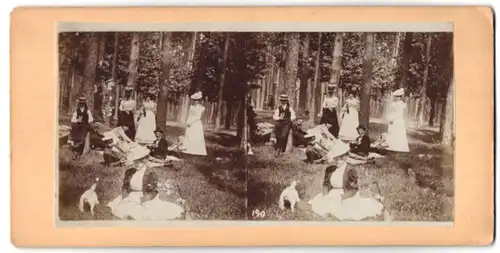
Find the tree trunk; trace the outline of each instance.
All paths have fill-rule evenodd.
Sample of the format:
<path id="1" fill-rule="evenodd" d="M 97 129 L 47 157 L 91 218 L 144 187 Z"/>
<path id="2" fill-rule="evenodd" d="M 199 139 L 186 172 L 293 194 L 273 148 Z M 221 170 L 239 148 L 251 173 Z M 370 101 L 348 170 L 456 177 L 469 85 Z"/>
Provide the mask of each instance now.
<path id="1" fill-rule="evenodd" d="M 113 57 L 112 62 L 111 79 L 115 86 L 115 98 L 114 113 L 113 117 L 115 121 L 116 120 L 118 119 L 118 111 L 120 95 L 120 86 L 117 82 L 117 70 L 118 52 L 119 48 L 118 47 L 119 37 L 119 33 L 115 31 L 114 36 Z"/>
<path id="2" fill-rule="evenodd" d="M 335 37 L 333 53 L 332 54 L 332 72 L 330 78 L 330 83 L 332 83 L 338 86 L 339 84 L 341 68 L 341 64 L 343 45 L 343 35 L 341 32 L 337 32 Z"/>
<path id="3" fill-rule="evenodd" d="M 429 120 L 428 125 L 432 127 L 433 125 L 434 127 L 434 120 L 436 112 L 436 110 L 435 109 L 437 100 L 435 95 L 430 98 L 430 104 L 431 106 L 429 116 Z"/>
<path id="4" fill-rule="evenodd" d="M 172 57 L 171 54 L 171 42 L 172 32 L 165 32 L 163 35 L 162 49 L 161 64 L 161 69 L 162 71 L 159 78 L 159 83 L 160 93 L 157 99 L 157 105 L 156 126 L 161 129 L 165 132 L 167 112 L 166 110 L 167 100 L 168 83 L 168 79 L 170 72 L 170 66 L 171 66 L 170 62 Z"/>
<path id="5" fill-rule="evenodd" d="M 305 32 L 303 40 L 302 53 L 302 71 L 300 81 L 299 104 L 299 108 L 303 111 L 307 110 L 308 91 L 309 69 L 310 65 L 309 64 L 309 52 L 310 38 L 310 34 Z"/>
<path id="6" fill-rule="evenodd" d="M 342 88 L 339 86 L 340 74 L 342 66 L 341 63 L 343 47 L 343 33 L 339 32 L 337 32 L 335 37 L 333 53 L 332 58 L 332 70 L 330 78 L 330 83 L 331 83 L 335 84 L 338 88 L 338 93 L 339 105 L 341 106 L 337 106 L 337 114 L 340 115 L 340 110 L 343 103 Z"/>
<path id="7" fill-rule="evenodd" d="M 130 87 L 135 87 L 136 82 L 138 74 L 138 64 L 140 49 L 140 38 L 141 34 L 138 32 L 134 32 L 132 36 L 131 45 L 130 57 L 129 64 L 129 70 L 128 68 L 129 73 L 127 81 L 127 86 Z"/>
<path id="8" fill-rule="evenodd" d="M 429 65 L 431 53 L 432 35 L 432 33 L 428 33 L 427 36 L 426 50 L 425 57 L 424 72 L 422 82 L 422 86 L 420 92 L 420 97 L 418 109 L 417 114 L 418 115 L 417 122 L 417 126 L 420 126 L 425 123 L 424 114 L 425 109 L 424 109 L 427 103 L 427 87 L 428 81 Z"/>
<path id="9" fill-rule="evenodd" d="M 296 84 L 298 69 L 298 64 L 300 44 L 300 40 L 299 33 L 291 32 L 286 34 L 288 38 L 287 41 L 287 59 L 285 67 L 284 84 L 284 91 L 288 94 L 289 98 L 289 102 L 292 108 L 296 108 L 296 101 L 295 97 L 296 93 Z"/>
<path id="10" fill-rule="evenodd" d="M 217 103 L 217 108 L 215 112 L 215 131 L 219 131 L 220 130 L 223 99 L 223 94 L 225 81 L 225 77 L 227 65 L 228 52 L 229 46 L 229 39 L 230 33 L 226 33 L 225 40 L 223 55 L 223 59 L 221 72 L 220 83 L 218 88 Z"/>
<path id="11" fill-rule="evenodd" d="M 440 128 L 441 135 L 442 139 L 441 138 L 441 143 L 447 145 L 453 145 L 454 133 L 454 103 L 453 99 L 454 95 L 454 76 L 452 76 L 448 89 L 446 100 L 444 104 L 444 110 L 442 114 L 442 122 Z"/>
<path id="12" fill-rule="evenodd" d="M 85 61 L 83 77 L 83 83 L 79 90 L 82 95 L 84 94 L 87 100 L 88 109 L 92 112 L 94 107 L 93 100 L 94 88 L 97 62 L 98 58 L 98 50 L 99 38 L 96 33 L 90 33 L 87 41 L 86 42 L 87 53 Z"/>
<path id="13" fill-rule="evenodd" d="M 374 37 L 374 33 L 369 32 L 364 34 L 365 40 L 365 49 L 363 59 L 363 63 L 362 84 L 360 94 L 360 113 L 361 117 L 359 122 L 366 127 L 368 127 L 370 114 L 370 91 L 372 83 L 373 57 Z"/>
<path id="14" fill-rule="evenodd" d="M 226 101 L 226 109 L 227 107 L 225 118 L 225 129 L 229 130 L 233 122 L 232 123 L 233 119 L 233 101 L 232 99 L 228 99 L 230 100 Z"/>
<path id="15" fill-rule="evenodd" d="M 316 103 L 318 84 L 319 78 L 320 62 L 321 42 L 322 32 L 318 33 L 318 48 L 316 53 L 315 66 L 314 75 L 314 79 L 311 83 L 309 87 L 308 92 L 311 96 L 309 110 L 309 125 L 312 126 L 314 125 L 316 114 Z"/>
<path id="16" fill-rule="evenodd" d="M 412 47 L 413 33 L 411 32 L 407 32 L 405 36 L 404 42 L 404 46 L 402 56 L 401 63 L 399 67 L 399 73 L 400 71 L 399 80 L 397 81 L 399 89 L 400 88 L 405 88 L 406 86 L 407 77 L 409 69 L 409 56 L 411 55 Z"/>
<path id="17" fill-rule="evenodd" d="M 394 45 L 393 48 L 391 63 L 394 68 L 398 67 L 397 66 L 398 59 L 399 53 L 400 44 L 401 38 L 402 33 L 401 32 L 397 32 L 396 35 L 396 40 Z"/>
<path id="18" fill-rule="evenodd" d="M 104 32 L 100 34 L 99 49 L 98 65 L 101 66 L 104 62 L 105 51 L 106 45 L 107 33 Z"/>

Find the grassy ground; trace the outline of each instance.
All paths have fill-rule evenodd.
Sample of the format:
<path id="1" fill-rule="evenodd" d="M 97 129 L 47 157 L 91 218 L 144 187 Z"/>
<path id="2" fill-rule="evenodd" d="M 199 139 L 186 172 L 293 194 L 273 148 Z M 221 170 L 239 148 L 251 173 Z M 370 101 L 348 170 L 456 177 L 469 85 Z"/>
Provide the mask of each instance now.
<path id="1" fill-rule="evenodd" d="M 245 208 L 246 184 L 244 167 L 235 147 L 231 146 L 233 136 L 206 133 L 208 157 L 184 157 L 183 161 L 177 164 L 172 168 L 159 168 L 155 169 L 159 176 L 161 182 L 166 179 L 173 180 L 180 185 L 182 197 L 186 199 L 194 219 L 211 220 L 223 220 L 246 219 Z M 126 167 L 105 167 L 100 164 L 102 156 L 94 151 L 75 162 L 71 161 L 71 153 L 68 147 L 61 147 L 59 158 L 59 215 L 61 220 L 84 220 L 95 219 L 88 213 L 80 213 L 77 206 L 80 196 L 93 182 L 96 177 L 100 178 L 97 191 L 101 204 L 96 207 L 96 219 L 103 220 L 115 219 L 105 205 L 121 193 L 122 180 Z M 169 127 L 166 132 L 170 141 L 184 132 L 181 128 Z M 224 159 L 219 161 L 216 157 L 230 157 L 233 159 Z M 165 198 L 164 193 L 160 193 L 160 198 Z"/>
<path id="2" fill-rule="evenodd" d="M 361 195 L 366 195 L 377 192 L 372 183 L 377 181 L 382 194 L 385 198 L 384 205 L 391 215 L 394 221 L 453 221 L 453 153 L 437 144 L 437 132 L 425 130 L 410 130 L 409 139 L 411 153 L 391 153 L 372 164 L 352 165 L 358 171 L 361 188 Z M 254 147 L 255 156 L 250 159 L 247 167 L 249 175 L 248 186 L 248 208 L 247 213 L 250 219 L 261 220 L 325 220 L 312 212 L 307 202 L 322 191 L 323 176 L 326 165 L 314 165 L 303 162 L 306 156 L 297 149 L 277 160 L 273 155 L 273 147 L 263 145 Z M 293 213 L 287 209 L 283 211 L 278 208 L 277 201 L 282 190 L 288 186 L 294 179 L 299 182 L 297 189 L 301 198 L 297 212 Z M 370 134 L 372 139 L 376 139 L 381 133 L 386 131 L 387 126 L 380 124 L 370 124 Z M 432 155 L 420 158 L 419 154 Z M 376 217 L 371 220 L 381 220 L 383 217 Z M 410 168 L 415 173 L 407 173 Z"/>
<path id="3" fill-rule="evenodd" d="M 263 145 L 257 145 L 253 147 L 255 155 L 249 158 L 246 169 L 244 161 L 236 150 L 234 137 L 227 134 L 216 134 L 210 131 L 205 131 L 208 157 L 186 157 L 172 168 L 156 168 L 161 180 L 168 179 L 176 181 L 180 186 L 182 195 L 186 199 L 194 219 L 211 220 L 238 220 L 253 219 L 280 220 L 324 220 L 310 211 L 307 202 L 322 190 L 322 182 L 326 165 L 311 165 L 303 162 L 304 155 L 297 149 L 281 158 L 274 158 L 272 147 Z M 409 137 L 411 153 L 393 153 L 378 160 L 373 164 L 357 165 L 363 195 L 377 191 L 369 186 L 373 182 L 378 182 L 382 194 L 385 198 L 385 205 L 395 221 L 453 221 L 453 153 L 437 144 L 437 132 L 427 130 L 410 130 Z M 97 191 L 101 204 L 96 207 L 96 219 L 105 220 L 114 219 L 106 205 L 110 201 L 120 194 L 123 175 L 126 167 L 105 167 L 100 164 L 103 156 L 93 151 L 86 157 L 75 162 L 71 161 L 71 153 L 67 146 L 62 146 L 59 151 L 59 215 L 61 220 L 89 220 L 94 218 L 87 213 L 80 213 L 77 206 L 80 195 L 91 185 L 96 177 L 101 178 Z M 298 190 L 302 200 L 296 213 L 292 213 L 288 210 L 282 211 L 278 208 L 277 201 L 280 193 L 293 180 L 299 181 Z M 371 134 L 373 139 L 386 130 L 386 125 L 374 123 L 370 125 Z M 184 132 L 180 127 L 168 127 L 166 137 L 171 141 Z M 264 217 L 251 217 L 254 210 L 265 211 Z M 430 154 L 431 157 L 419 158 L 419 154 Z M 413 177 L 408 172 L 409 167 L 416 173 Z M 244 208 L 248 197 L 248 209 Z M 165 198 L 162 192 L 159 198 Z M 269 121 L 266 117 L 259 119 Z"/>

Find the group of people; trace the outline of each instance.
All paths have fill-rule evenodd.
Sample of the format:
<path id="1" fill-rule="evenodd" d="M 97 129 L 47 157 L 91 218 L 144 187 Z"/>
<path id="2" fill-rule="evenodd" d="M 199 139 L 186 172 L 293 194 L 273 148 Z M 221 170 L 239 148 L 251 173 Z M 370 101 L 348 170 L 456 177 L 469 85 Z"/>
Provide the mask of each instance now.
<path id="1" fill-rule="evenodd" d="M 81 96 L 77 103 L 77 109 L 73 114 L 71 120 L 72 127 L 69 142 L 72 148 L 74 160 L 82 156 L 85 146 L 98 146 L 102 148 L 103 160 L 104 165 L 118 164 L 131 167 L 125 171 L 123 181 L 122 194 L 107 204 L 114 216 L 124 219 L 145 220 L 161 220 L 178 218 L 184 211 L 181 203 L 168 202 L 159 199 L 158 176 L 151 168 L 162 167 L 170 161 L 178 159 L 175 155 L 184 154 L 205 156 L 207 155 L 201 118 L 205 109 L 201 103 L 202 93 L 198 91 L 191 96 L 192 104 L 189 109 L 186 124 L 185 135 L 177 137 L 177 143 L 169 144 L 164 137 L 164 132 L 156 126 L 156 104 L 153 100 L 153 94 L 147 94 L 138 109 L 135 101 L 132 96 L 133 90 L 127 87 L 124 98 L 120 101 L 117 126 L 111 130 L 101 133 L 93 123 L 94 119 L 91 112 L 88 108 L 86 98 Z"/>
<path id="2" fill-rule="evenodd" d="M 409 150 L 406 133 L 405 112 L 406 105 L 402 100 L 404 93 L 404 89 L 399 89 L 392 93 L 393 98 L 388 119 L 389 124 L 387 133 L 382 135 L 376 143 L 372 143 L 368 135 L 368 131 L 367 126 L 359 125 L 359 101 L 356 97 L 356 89 L 350 91 L 346 100 L 340 110 L 341 119 L 339 124 L 337 113 L 337 108 L 339 105 L 339 100 L 335 95 L 337 86 L 330 84 L 327 88 L 327 94 L 323 100 L 319 115 L 320 119 L 320 124 L 327 126 L 328 130 L 333 137 L 348 143 L 350 147 L 350 153 L 355 157 L 363 159 L 367 157 L 370 152 L 375 152 L 381 148 L 392 151 L 401 152 L 408 152 Z M 292 122 L 296 120 L 296 114 L 289 104 L 287 95 L 281 95 L 280 98 L 281 105 L 275 110 L 273 118 L 276 122 L 275 127 L 276 142 L 275 149 L 275 156 L 278 157 L 282 155 L 286 148 L 289 133 L 292 126 Z"/>
<path id="3" fill-rule="evenodd" d="M 154 94 L 146 94 L 144 100 L 138 110 L 136 102 L 132 97 L 133 90 L 130 88 L 126 88 L 124 97 L 120 102 L 118 110 L 118 122 L 117 127 L 103 134 L 98 133 L 92 124 L 94 120 L 91 112 L 88 108 L 85 96 L 78 99 L 78 106 L 71 119 L 72 128 L 70 142 L 73 147 L 73 159 L 80 157 L 83 153 L 85 145 L 100 146 L 104 149 L 104 159 L 106 164 L 118 161 L 124 161 L 124 158 L 130 162 L 135 160 L 145 154 L 149 154 L 153 158 L 162 159 L 164 160 L 169 153 L 167 141 L 165 140 L 163 131 L 156 124 L 156 104 L 153 100 Z M 186 154 L 206 156 L 206 151 L 201 117 L 205 109 L 200 102 L 202 95 L 200 91 L 191 96 L 193 103 L 189 109 L 186 125 L 185 135 L 177 139 L 183 141 L 182 145 L 177 145 L 177 149 Z M 86 138 L 90 131 L 91 135 L 90 141 L 97 139 L 98 142 L 102 141 L 103 145 L 99 145 L 95 143 L 86 143 Z"/>

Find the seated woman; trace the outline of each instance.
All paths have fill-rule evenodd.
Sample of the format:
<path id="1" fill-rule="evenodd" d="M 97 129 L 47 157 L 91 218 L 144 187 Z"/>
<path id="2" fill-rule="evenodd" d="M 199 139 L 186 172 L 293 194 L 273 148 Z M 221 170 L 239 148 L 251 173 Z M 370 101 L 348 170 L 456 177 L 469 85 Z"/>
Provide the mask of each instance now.
<path id="1" fill-rule="evenodd" d="M 136 168 L 131 168 L 126 171 L 124 176 L 121 194 L 107 205 L 110 208 L 113 215 L 121 219 L 129 219 L 145 221 L 149 221 L 170 220 L 180 218 L 184 212 L 183 208 L 177 204 L 164 201 L 159 199 L 158 181 L 158 175 L 154 172 L 150 170 L 146 164 L 147 156 L 136 161 Z"/>
<path id="2" fill-rule="evenodd" d="M 349 143 L 350 149 L 349 155 L 354 158 L 363 160 L 368 158 L 370 151 L 371 140 L 370 139 L 368 135 L 364 126 L 360 125 L 356 129 L 359 135 L 355 140 Z"/>
<path id="3" fill-rule="evenodd" d="M 108 152 L 116 152 L 120 154 L 114 154 L 120 157 L 124 157 L 130 162 L 145 156 L 149 155 L 149 149 L 138 144 L 134 142 L 126 135 L 126 131 L 128 131 L 129 126 L 126 124 L 122 124 L 108 132 L 104 133 L 103 141 L 112 140 L 110 144 L 113 148 L 107 149 L 108 155 L 112 154 Z"/>
<path id="4" fill-rule="evenodd" d="M 375 217 L 381 215 L 383 210 L 383 204 L 379 202 L 378 198 L 364 197 L 360 197 L 358 182 L 358 176 L 355 170 L 349 168 L 343 157 L 337 159 L 337 165 L 328 166 L 325 171 L 325 179 L 323 185 L 323 192 L 319 194 L 309 202 L 313 211 L 320 216 L 332 215 L 339 220 L 347 220 L 358 221 L 370 217 Z"/>

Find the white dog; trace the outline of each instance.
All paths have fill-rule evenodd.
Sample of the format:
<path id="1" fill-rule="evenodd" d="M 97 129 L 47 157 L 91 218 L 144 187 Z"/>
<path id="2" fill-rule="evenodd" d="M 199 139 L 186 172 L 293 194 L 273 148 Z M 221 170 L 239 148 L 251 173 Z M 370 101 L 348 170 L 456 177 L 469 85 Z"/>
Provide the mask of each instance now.
<path id="1" fill-rule="evenodd" d="M 282 211 L 285 207 L 285 201 L 287 201 L 290 203 L 291 211 L 295 213 L 295 207 L 296 203 L 300 202 L 299 194 L 298 193 L 296 189 L 297 182 L 293 181 L 290 186 L 283 190 L 280 196 L 279 201 L 279 206 Z"/>
<path id="2" fill-rule="evenodd" d="M 99 202 L 98 197 L 95 191 L 97 186 L 97 182 L 99 181 L 99 178 L 96 178 L 96 182 L 87 190 L 81 195 L 79 203 L 79 208 L 81 212 L 84 212 L 84 205 L 85 203 L 89 204 L 90 208 L 91 215 L 94 216 L 94 210 L 95 206 L 100 203 Z"/>

